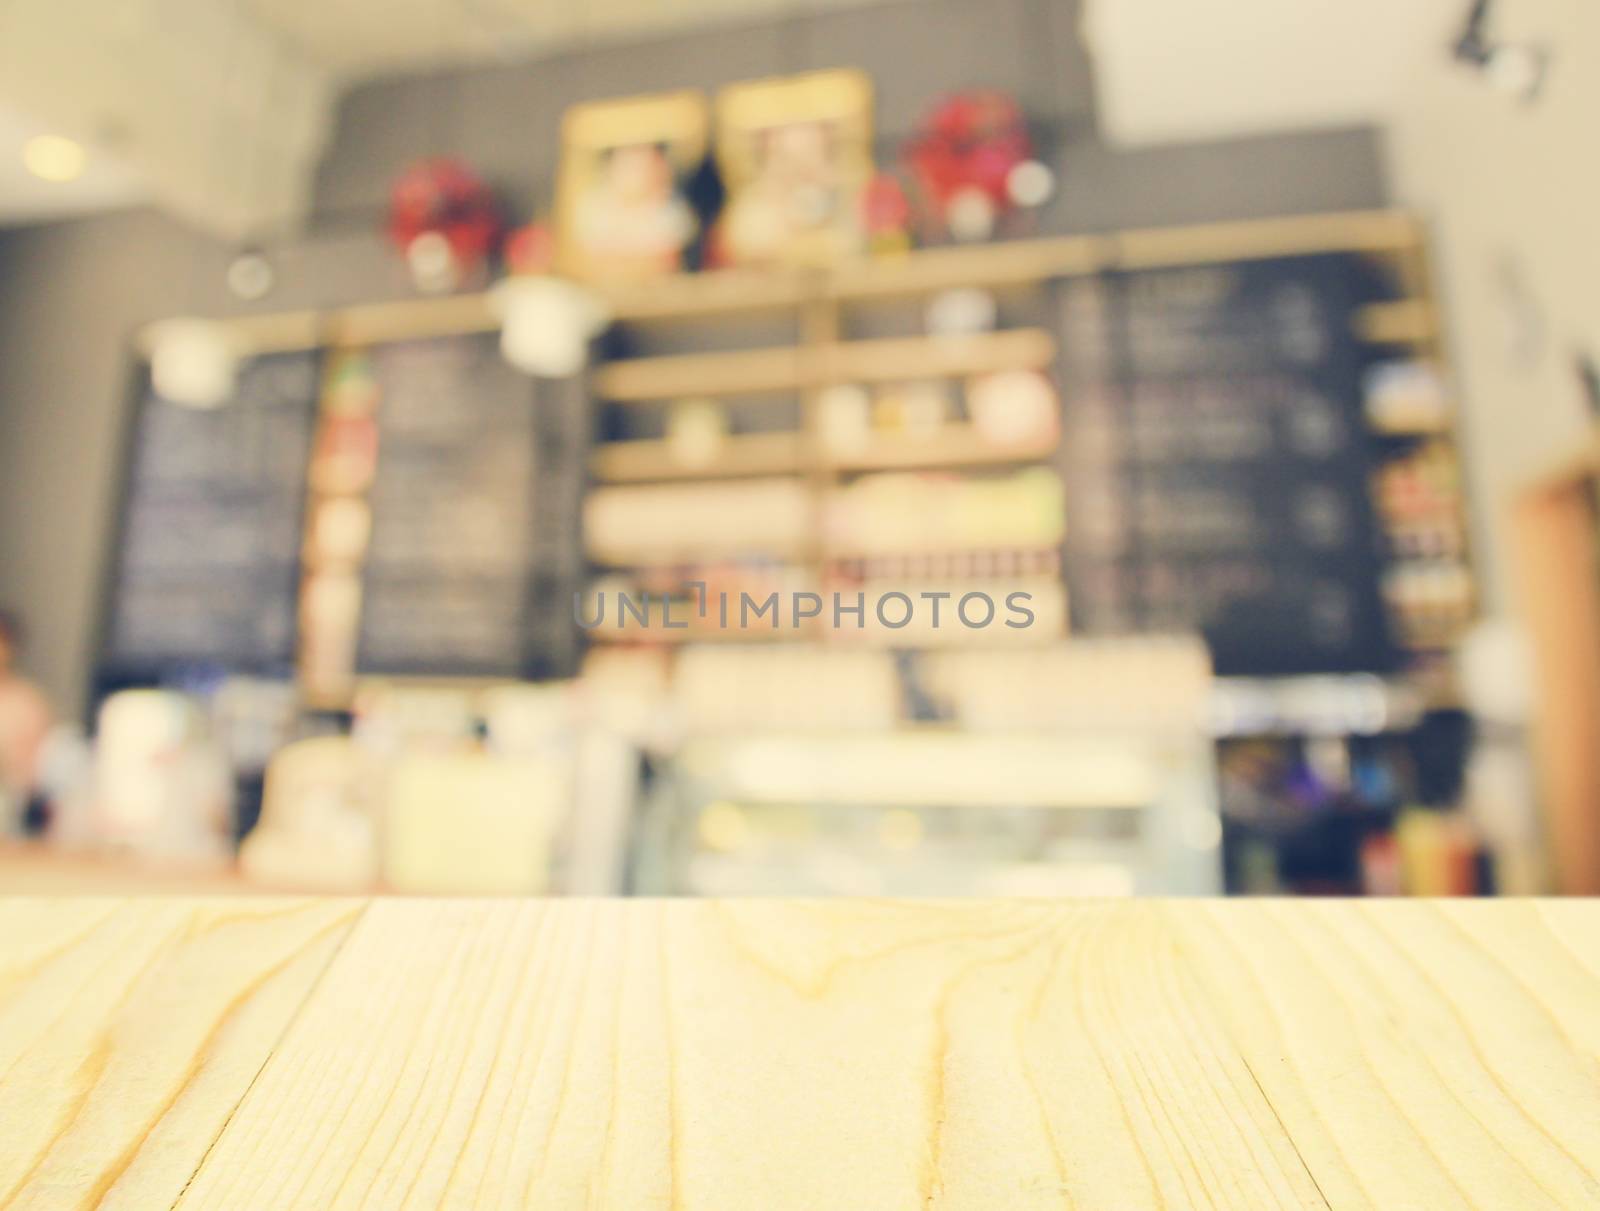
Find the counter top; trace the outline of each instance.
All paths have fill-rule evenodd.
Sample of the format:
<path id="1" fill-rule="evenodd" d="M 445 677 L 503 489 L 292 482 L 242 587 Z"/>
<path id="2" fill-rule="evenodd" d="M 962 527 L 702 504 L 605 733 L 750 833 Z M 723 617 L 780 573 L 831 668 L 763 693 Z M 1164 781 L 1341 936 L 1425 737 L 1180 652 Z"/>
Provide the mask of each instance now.
<path id="1" fill-rule="evenodd" d="M 0 840 L 0 897 L 20 896 L 123 895 L 169 895 L 218 896 L 244 893 L 257 895 L 306 889 L 264 888 L 245 879 L 234 860 L 149 862 L 129 855 L 88 851 L 76 852 L 40 842 L 21 842 Z"/>
<path id="2" fill-rule="evenodd" d="M 742 1209 L 1067 1209 L 1087 1211 L 1290 1208 L 1540 1209 L 1600 1207 L 1600 902 L 848 902 L 285 900 L 281 899 L 0 899 L 0 1208 L 258 1211 L 341 1208 Z"/>

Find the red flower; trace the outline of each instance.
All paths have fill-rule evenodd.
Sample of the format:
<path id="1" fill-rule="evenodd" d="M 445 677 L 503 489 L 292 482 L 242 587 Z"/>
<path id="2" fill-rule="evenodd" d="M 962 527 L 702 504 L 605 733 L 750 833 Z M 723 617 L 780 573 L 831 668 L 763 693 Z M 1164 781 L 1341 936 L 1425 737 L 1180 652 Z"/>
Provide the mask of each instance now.
<path id="1" fill-rule="evenodd" d="M 1032 157 L 1032 148 L 1020 108 L 1007 94 L 991 91 L 975 91 L 951 95 L 937 106 L 906 150 L 906 158 L 921 191 L 941 214 L 955 194 L 974 188 L 987 195 L 1000 211 L 1008 208 L 1007 178 L 1014 167 Z"/>
<path id="2" fill-rule="evenodd" d="M 388 228 L 391 241 L 403 252 L 422 234 L 436 232 L 445 237 L 460 264 L 471 267 L 486 257 L 500 235 L 501 224 L 494 199 L 487 185 L 467 165 L 453 158 L 443 157 L 420 161 L 409 168 L 393 186 Z"/>

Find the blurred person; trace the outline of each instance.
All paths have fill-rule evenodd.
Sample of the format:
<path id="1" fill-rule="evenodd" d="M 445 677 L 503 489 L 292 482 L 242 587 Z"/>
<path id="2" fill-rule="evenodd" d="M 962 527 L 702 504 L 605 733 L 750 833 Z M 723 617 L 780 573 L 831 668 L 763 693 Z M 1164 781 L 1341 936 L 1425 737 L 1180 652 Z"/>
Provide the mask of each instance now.
<path id="1" fill-rule="evenodd" d="M 0 801 L 8 808 L 4 814 L 19 822 L 25 831 L 36 832 L 44 826 L 46 812 L 38 781 L 38 764 L 43 742 L 52 725 L 52 714 L 48 702 L 38 687 L 19 673 L 15 666 L 23 641 L 22 627 L 15 615 L 0 608 Z"/>

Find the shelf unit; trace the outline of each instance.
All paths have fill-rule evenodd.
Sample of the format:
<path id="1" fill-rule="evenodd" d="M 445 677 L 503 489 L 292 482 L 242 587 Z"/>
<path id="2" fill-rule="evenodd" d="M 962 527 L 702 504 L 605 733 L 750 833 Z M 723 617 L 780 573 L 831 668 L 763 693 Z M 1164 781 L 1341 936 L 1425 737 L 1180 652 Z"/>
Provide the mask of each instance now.
<path id="1" fill-rule="evenodd" d="M 829 386 L 972 376 L 1006 369 L 1048 370 L 1058 357 L 1056 336 L 1043 328 L 1022 327 L 954 339 L 928 336 L 849 340 L 840 337 L 847 310 L 924 299 L 946 289 L 1029 290 L 1063 279 L 1123 269 L 1149 269 L 1333 252 L 1355 252 L 1385 263 L 1404 297 L 1359 307 L 1350 319 L 1359 340 L 1438 360 L 1441 341 L 1436 309 L 1428 289 L 1423 230 L 1414 216 L 1377 211 L 1054 238 L 916 251 L 902 256 L 843 264 L 829 271 L 768 275 L 737 271 L 663 280 L 647 290 L 634 286 L 608 293 L 613 315 L 624 326 L 737 313 L 780 313 L 794 316 L 799 337 L 791 346 L 626 358 L 597 367 L 590 382 L 596 399 L 628 407 L 659 406 L 675 399 L 792 393 L 800 400 L 800 423 L 794 432 L 733 434 L 697 457 L 664 439 L 613 441 L 597 446 L 589 464 L 595 480 L 608 484 L 682 483 L 768 476 L 803 476 L 816 490 L 819 513 L 827 494 L 846 477 L 875 471 L 914 470 L 983 471 L 1055 463 L 1059 439 L 1006 446 L 987 442 L 970 423 L 947 423 L 929 434 L 873 434 L 852 450 L 830 450 L 822 439 L 818 397 Z M 1447 418 L 1398 416 L 1370 424 L 1371 434 L 1384 458 L 1428 440 L 1451 442 L 1453 425 Z M 785 552 L 819 575 L 838 556 L 819 537 L 813 549 Z M 1429 647 L 1454 638 L 1433 627 L 1427 637 Z"/>
<path id="2" fill-rule="evenodd" d="M 915 297 L 961 286 L 1003 289 L 1121 269 L 1150 268 L 1344 251 L 1409 262 L 1423 247 L 1423 231 L 1417 219 L 1405 211 L 1375 210 L 1024 240 L 921 250 L 898 256 L 847 263 L 825 272 L 723 270 L 596 287 L 611 317 L 621 324 L 745 313 L 797 311 L 828 303 Z M 241 347 L 255 353 L 382 342 L 498 329 L 499 324 L 488 293 L 466 293 L 439 298 L 410 298 L 317 310 L 237 316 L 225 322 Z M 1429 301 L 1426 279 L 1407 270 L 1410 298 Z"/>
<path id="3" fill-rule="evenodd" d="M 1056 339 L 1041 328 L 1019 328 L 953 340 L 925 336 L 843 340 L 843 316 L 847 308 L 927 298 L 947 288 L 973 287 L 1002 293 L 1110 271 L 1163 268 L 1332 252 L 1355 252 L 1386 263 L 1401 286 L 1401 299 L 1358 308 L 1351 321 L 1361 340 L 1444 367 L 1443 340 L 1433 299 L 1423 229 L 1415 217 L 1402 211 L 1376 210 L 1034 239 L 930 249 L 807 271 L 723 270 L 596 287 L 614 322 L 627 327 L 729 316 L 788 316 L 799 336 L 786 346 L 612 360 L 593 369 L 589 385 L 594 398 L 631 407 L 656 407 L 676 398 L 794 392 L 800 402 L 800 423 L 794 432 L 732 434 L 709 459 L 685 458 L 665 439 L 602 443 L 590 456 L 591 477 L 608 484 L 685 483 L 779 476 L 801 477 L 814 489 L 819 513 L 827 493 L 843 478 L 871 471 L 1021 467 L 1053 460 L 1056 442 L 1003 447 L 986 443 L 971 426 L 949 425 L 932 435 L 873 435 L 857 450 L 830 453 L 822 438 L 819 399 L 828 385 L 967 376 L 1008 369 L 1045 369 L 1056 360 Z M 332 310 L 231 320 L 240 346 L 259 352 L 319 345 L 337 347 L 495 329 L 498 323 L 488 294 L 463 294 L 445 298 L 396 300 Z M 1403 417 L 1373 423 L 1370 432 L 1385 460 L 1428 442 L 1442 443 L 1456 458 L 1451 418 Z M 805 566 L 819 572 L 830 558 L 819 535 L 793 555 Z"/>
<path id="4" fill-rule="evenodd" d="M 1366 306 L 1355 317 L 1356 334 L 1365 342 L 1429 366 L 1438 377 L 1447 405 L 1444 413 L 1418 412 L 1369 417 L 1369 431 L 1376 440 L 1377 455 L 1385 466 L 1427 448 L 1449 469 L 1456 489 L 1444 512 L 1459 537 L 1459 550 L 1429 560 L 1392 551 L 1387 565 L 1391 576 L 1410 564 L 1423 563 L 1454 571 L 1456 580 L 1467 590 L 1451 613 L 1408 621 L 1392 601 L 1389 608 L 1401 646 L 1415 657 L 1444 656 L 1455 649 L 1477 612 L 1477 596 L 1473 576 L 1473 546 L 1458 431 L 1459 390 L 1450 373 L 1448 349 L 1432 287 L 1433 276 L 1428 245 L 1421 232 L 1393 252 L 1391 263 L 1404 295 L 1401 300 Z M 1428 671 L 1433 697 L 1455 698 L 1453 670 L 1438 668 Z M 1380 506 L 1378 517 L 1389 538 L 1406 530 L 1405 521 L 1386 519 Z"/>
<path id="5" fill-rule="evenodd" d="M 832 342 L 776 348 L 622 359 L 598 368 L 591 378 L 596 395 L 612 403 L 656 402 L 687 396 L 729 396 L 775 391 L 807 390 L 843 383 L 875 383 L 920 378 L 968 376 L 1012 369 L 1043 369 L 1056 355 L 1055 338 L 1041 329 L 1029 328 L 951 337 L 916 337 Z"/>
<path id="6" fill-rule="evenodd" d="M 588 456 L 592 479 L 618 487 L 783 478 L 806 484 L 819 514 L 830 492 L 856 475 L 878 471 L 983 471 L 1053 464 L 1060 450 L 1057 440 L 1006 446 L 987 442 L 971 424 L 947 424 L 933 434 L 873 434 L 851 450 L 832 450 L 822 441 L 821 394 L 833 384 L 966 376 L 1010 369 L 1048 369 L 1058 356 L 1056 336 L 1042 328 L 1020 327 L 959 340 L 902 336 L 846 340 L 846 314 L 874 306 L 904 304 L 954 288 L 985 288 L 1007 300 L 1059 281 L 1121 270 L 1172 268 L 1324 253 L 1356 253 L 1384 263 L 1400 284 L 1400 299 L 1359 308 L 1350 319 L 1360 340 L 1444 364 L 1441 326 L 1432 297 L 1423 228 L 1407 213 L 1374 211 L 940 248 L 806 272 L 716 271 L 599 288 L 613 321 L 627 328 L 749 315 L 792 320 L 793 343 L 753 349 L 616 359 L 595 367 L 587 383 L 593 397 L 630 409 L 659 408 L 677 398 L 788 392 L 799 398 L 798 423 L 792 432 L 733 434 L 709 457 L 686 457 L 681 446 L 663 439 L 603 443 Z M 465 294 L 441 299 L 409 299 L 292 315 L 244 317 L 231 322 L 241 347 L 257 352 L 321 346 L 334 349 L 455 334 L 492 332 L 499 325 L 488 294 Z M 589 632 L 591 643 L 679 645 L 687 642 L 816 639 L 826 631 L 758 632 L 640 629 L 629 626 Z M 1454 441 L 1450 417 L 1394 415 L 1369 427 L 1380 458 L 1396 457 L 1425 443 Z M 821 589 L 827 571 L 862 554 L 828 549 L 820 523 L 804 541 L 753 553 L 771 565 L 812 576 L 807 588 Z M 691 534 L 673 549 L 655 548 L 655 563 L 618 564 L 616 571 L 654 572 L 660 583 L 694 559 L 723 563 L 735 552 L 695 550 Z"/>

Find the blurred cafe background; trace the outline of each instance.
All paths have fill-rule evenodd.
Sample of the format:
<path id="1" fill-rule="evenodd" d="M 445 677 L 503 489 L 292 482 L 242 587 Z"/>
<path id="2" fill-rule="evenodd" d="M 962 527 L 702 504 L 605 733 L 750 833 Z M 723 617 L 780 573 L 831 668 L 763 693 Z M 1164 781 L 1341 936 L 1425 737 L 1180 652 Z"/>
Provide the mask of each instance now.
<path id="1" fill-rule="evenodd" d="M 1600 894 L 1600 156 L 1600 4 L 1587 0 L 271 0 L 3 0 L 0 19 L 0 892 L 377 890 L 401 894 Z"/>

